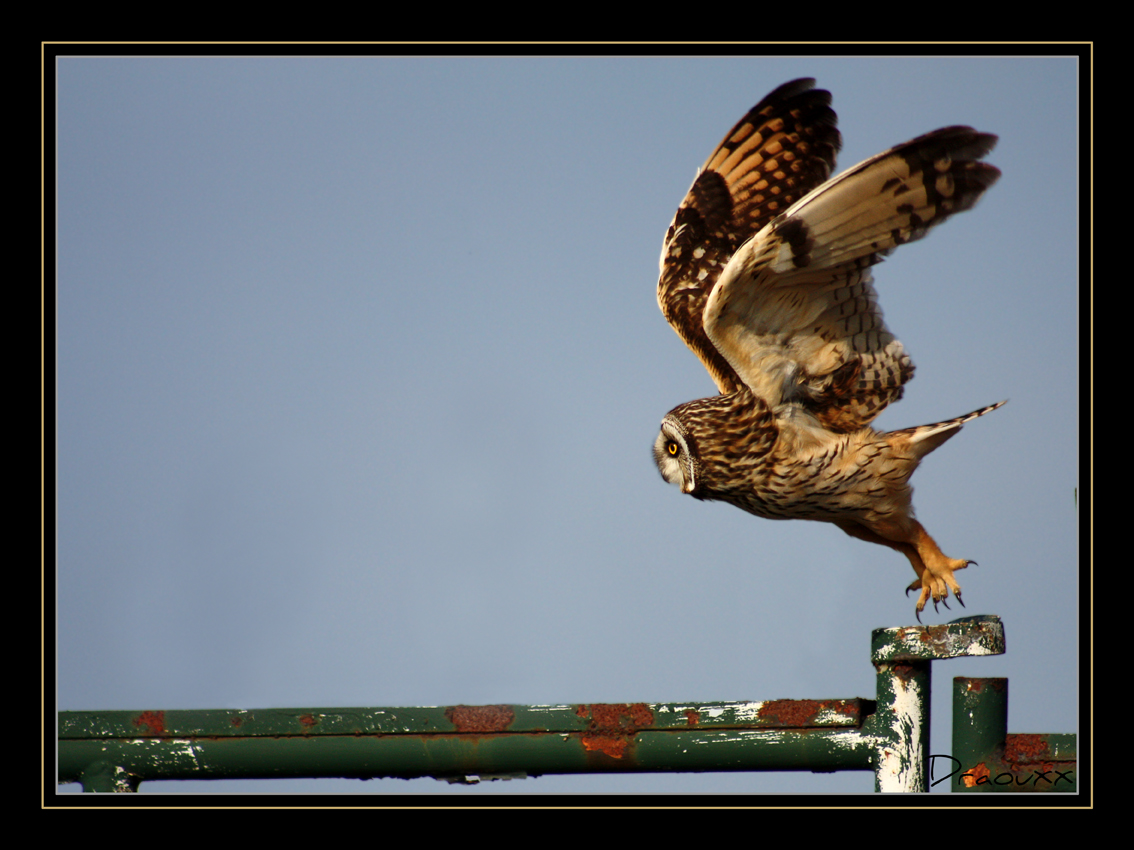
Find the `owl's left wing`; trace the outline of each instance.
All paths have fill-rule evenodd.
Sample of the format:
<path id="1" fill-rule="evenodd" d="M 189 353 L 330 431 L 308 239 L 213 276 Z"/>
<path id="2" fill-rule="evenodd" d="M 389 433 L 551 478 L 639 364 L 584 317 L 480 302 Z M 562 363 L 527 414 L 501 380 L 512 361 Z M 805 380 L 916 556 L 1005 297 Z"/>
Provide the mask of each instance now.
<path id="1" fill-rule="evenodd" d="M 980 161 L 993 147 L 997 137 L 959 126 L 940 129 L 884 152 L 831 179 L 772 220 L 732 256 L 707 300 L 703 322 L 709 339 L 741 380 L 774 409 L 784 403 L 801 403 L 831 430 L 850 431 L 869 423 L 888 404 L 901 396 L 903 384 L 913 375 L 913 365 L 902 346 L 883 323 L 869 269 L 894 247 L 918 239 L 952 215 L 970 208 L 1001 174 L 997 168 Z"/>
<path id="2" fill-rule="evenodd" d="M 702 361 L 722 393 L 731 392 L 743 385 L 734 371 L 709 340 L 702 323 L 706 301 L 724 266 L 737 249 L 771 220 L 828 178 L 841 142 L 828 91 L 813 89 L 814 79 L 800 79 L 782 85 L 753 107 L 728 133 L 702 167 L 668 229 L 661 252 L 658 302 L 667 320 Z"/>

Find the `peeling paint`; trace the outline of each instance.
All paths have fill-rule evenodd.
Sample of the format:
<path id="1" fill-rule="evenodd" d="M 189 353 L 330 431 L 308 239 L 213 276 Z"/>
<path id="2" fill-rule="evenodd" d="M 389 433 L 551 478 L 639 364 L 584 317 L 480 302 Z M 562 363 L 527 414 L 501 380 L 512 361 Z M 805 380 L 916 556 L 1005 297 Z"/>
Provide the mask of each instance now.
<path id="1" fill-rule="evenodd" d="M 536 705 L 524 706 L 529 713 L 542 714 L 557 714 L 561 712 L 570 711 L 574 710 L 575 706 L 568 704 L 548 704 L 544 705 Z"/>
<path id="2" fill-rule="evenodd" d="M 1003 624 L 998 617 L 983 615 L 975 617 L 962 618 L 943 625 L 906 626 L 875 630 L 872 637 L 874 663 L 899 660 L 935 660 L 966 656 L 973 657 L 1003 654 L 1006 649 Z"/>
<path id="3" fill-rule="evenodd" d="M 758 701 L 736 706 L 734 710 L 737 720 L 743 722 L 754 722 L 758 720 L 761 711 L 764 705 L 764 701 Z"/>
<path id="4" fill-rule="evenodd" d="M 915 665 L 897 664 L 889 666 L 893 688 L 893 699 L 888 709 L 893 713 L 889 725 L 895 737 L 882 746 L 878 755 L 879 763 L 876 775 L 878 790 L 882 792 L 904 792 L 912 790 L 921 790 L 925 775 L 922 734 L 928 730 L 923 728 L 923 720 L 927 715 L 925 703 L 927 695 L 923 693 Z"/>
<path id="5" fill-rule="evenodd" d="M 175 755 L 179 754 L 187 756 L 191 759 L 196 767 L 200 768 L 200 763 L 198 759 L 199 749 L 193 740 L 189 739 L 171 739 L 170 744 L 176 746 L 181 744 L 181 749 L 172 749 L 172 753 Z"/>

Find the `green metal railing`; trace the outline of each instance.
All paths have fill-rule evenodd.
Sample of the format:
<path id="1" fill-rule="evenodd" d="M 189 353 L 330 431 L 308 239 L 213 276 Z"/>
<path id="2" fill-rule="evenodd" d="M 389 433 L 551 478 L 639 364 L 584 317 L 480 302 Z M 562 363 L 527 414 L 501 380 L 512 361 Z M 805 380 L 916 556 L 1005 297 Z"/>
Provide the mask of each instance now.
<path id="1" fill-rule="evenodd" d="M 140 781 L 207 778 L 434 777 L 460 782 L 569 773 L 622 772 L 873 770 L 876 791 L 924 792 L 930 787 L 929 710 L 932 660 L 1004 653 L 1004 628 L 998 616 L 977 616 L 942 625 L 878 629 L 873 633 L 872 660 L 877 670 L 877 699 L 651 704 L 512 705 L 393 708 L 59 712 L 58 782 L 81 782 L 85 791 L 132 791 Z M 971 791 L 1075 791 L 1075 735 L 1006 735 L 1007 681 L 1003 679 L 957 679 L 954 686 L 953 765 L 933 764 L 935 777 L 948 772 L 951 789 Z"/>

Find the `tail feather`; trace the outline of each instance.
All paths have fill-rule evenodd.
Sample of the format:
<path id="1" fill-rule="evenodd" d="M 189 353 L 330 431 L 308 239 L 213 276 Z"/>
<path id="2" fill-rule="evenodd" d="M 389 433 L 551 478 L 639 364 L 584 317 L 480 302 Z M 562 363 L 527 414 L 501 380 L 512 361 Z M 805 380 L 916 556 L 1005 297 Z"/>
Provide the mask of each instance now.
<path id="1" fill-rule="evenodd" d="M 936 449 L 959 431 L 963 425 L 971 420 L 986 414 L 1006 404 L 1007 399 L 971 412 L 956 418 L 940 422 L 903 429 L 888 433 L 889 437 L 907 441 L 910 448 L 919 459 Z"/>

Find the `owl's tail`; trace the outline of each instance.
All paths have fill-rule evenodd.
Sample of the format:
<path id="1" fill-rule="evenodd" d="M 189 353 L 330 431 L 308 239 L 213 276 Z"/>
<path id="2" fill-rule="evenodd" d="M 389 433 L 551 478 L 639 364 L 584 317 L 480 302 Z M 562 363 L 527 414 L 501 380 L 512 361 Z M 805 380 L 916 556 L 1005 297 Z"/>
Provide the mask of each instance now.
<path id="1" fill-rule="evenodd" d="M 893 445 L 904 447 L 919 460 L 945 442 L 961 430 L 962 426 L 969 421 L 988 413 L 1006 404 L 1007 399 L 971 412 L 956 418 L 936 423 L 890 432 L 886 436 Z"/>

